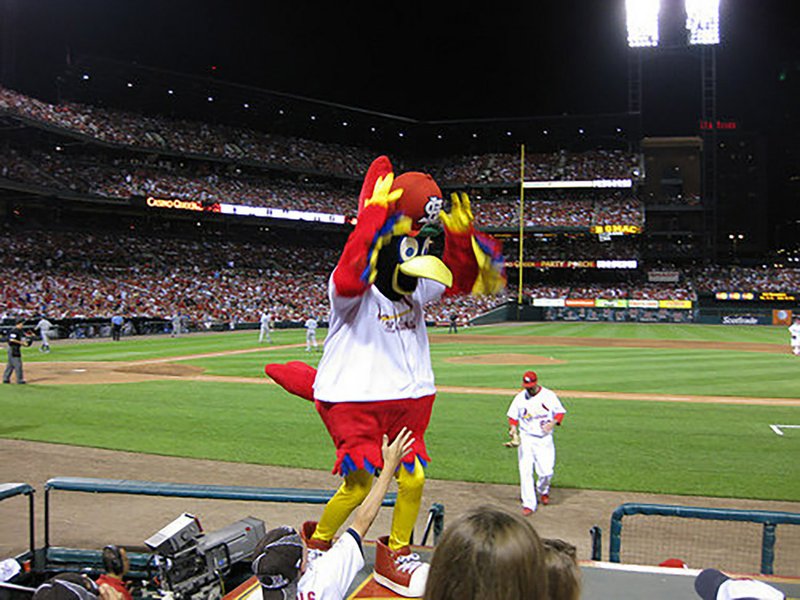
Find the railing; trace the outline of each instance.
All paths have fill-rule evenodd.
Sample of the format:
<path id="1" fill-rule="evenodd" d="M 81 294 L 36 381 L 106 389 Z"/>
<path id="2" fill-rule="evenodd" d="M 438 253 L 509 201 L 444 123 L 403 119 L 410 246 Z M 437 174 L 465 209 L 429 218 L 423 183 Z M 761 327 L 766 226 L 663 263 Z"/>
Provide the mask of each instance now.
<path id="1" fill-rule="evenodd" d="M 693 519 L 754 523 L 762 525 L 760 568 L 760 574 L 772 575 L 775 559 L 776 532 L 778 525 L 800 525 L 800 514 L 772 511 L 744 510 L 677 506 L 653 504 L 627 503 L 619 507 L 612 513 L 609 550 L 609 561 L 619 563 L 622 543 L 623 517 L 631 515 L 639 515 L 673 517 Z"/>

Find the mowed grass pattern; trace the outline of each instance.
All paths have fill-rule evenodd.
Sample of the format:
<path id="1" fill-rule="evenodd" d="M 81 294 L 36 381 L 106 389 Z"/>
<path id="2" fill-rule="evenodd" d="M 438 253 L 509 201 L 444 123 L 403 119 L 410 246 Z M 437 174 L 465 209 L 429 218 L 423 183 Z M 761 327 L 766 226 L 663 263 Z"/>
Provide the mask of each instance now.
<path id="1" fill-rule="evenodd" d="M 505 411 L 526 366 L 479 363 L 485 354 L 518 354 L 558 359 L 561 363 L 533 364 L 545 385 L 560 390 L 800 398 L 800 360 L 788 354 L 788 336 L 784 328 L 605 324 L 526 324 L 470 329 L 470 333 L 507 336 L 501 344 L 470 344 L 454 340 L 431 345 L 434 367 L 439 385 L 506 389 L 498 394 L 439 393 L 427 438 L 433 461 L 427 473 L 430 478 L 515 484 L 518 480 L 514 451 L 503 447 L 506 428 Z M 274 386 L 196 381 L 158 381 L 141 383 L 74 386 L 1 386 L 0 391 L 0 436 L 150 453 L 329 470 L 334 456 L 330 440 L 312 405 Z M 800 424 L 800 408 L 698 404 L 562 397 L 570 414 L 557 432 L 558 466 L 554 484 L 563 487 L 789 500 L 800 500 L 800 430 L 787 430 L 783 437 L 773 434 L 769 424 Z M 264 363 L 303 359 L 315 365 L 320 355 L 304 353 L 302 330 L 277 331 L 273 346 L 258 346 L 256 331 L 71 344 L 56 343 L 50 356 L 27 349 L 24 360 L 125 361 L 223 353 L 217 356 L 187 360 L 213 374 L 262 380 Z M 646 332 L 657 338 L 783 344 L 787 352 L 776 354 L 754 352 L 547 345 L 547 337 L 637 337 Z M 456 364 L 448 359 L 476 356 L 479 364 Z M 519 344 L 520 335 L 541 337 L 536 344 Z"/>

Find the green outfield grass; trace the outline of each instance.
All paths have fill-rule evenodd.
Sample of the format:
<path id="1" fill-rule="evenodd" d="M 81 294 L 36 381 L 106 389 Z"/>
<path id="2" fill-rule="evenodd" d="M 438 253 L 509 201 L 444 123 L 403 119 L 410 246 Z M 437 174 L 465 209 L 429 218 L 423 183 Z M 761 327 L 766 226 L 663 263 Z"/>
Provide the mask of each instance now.
<path id="1" fill-rule="evenodd" d="M 473 395 L 440 392 L 427 438 L 433 461 L 428 472 L 430 478 L 515 484 L 518 480 L 514 451 L 503 447 L 506 427 L 504 414 L 524 365 L 453 364 L 449 357 L 509 353 L 554 358 L 563 363 L 534 365 L 545 385 L 561 390 L 604 391 L 800 398 L 800 360 L 786 353 L 576 347 L 547 345 L 547 336 L 638 337 L 649 331 L 654 338 L 787 344 L 784 328 L 591 324 L 535 324 L 471 329 L 471 333 L 508 336 L 508 343 L 496 344 L 440 343 L 431 348 L 439 385 L 506 388 L 507 393 Z M 312 405 L 271 385 L 190 381 L 156 381 L 140 383 L 73 386 L 0 386 L 0 436 L 159 454 L 329 470 L 334 455 L 329 438 Z M 773 434 L 769 424 L 800 424 L 799 408 L 572 398 L 562 395 L 570 414 L 557 433 L 558 465 L 554 484 L 563 487 L 789 500 L 800 500 L 800 430 L 788 430 L 783 437 Z M 253 352 L 187 360 L 212 374 L 263 378 L 263 364 L 301 359 L 315 364 L 320 355 L 305 354 L 303 346 L 275 348 L 305 341 L 302 330 L 277 331 L 273 346 L 258 346 L 256 331 L 70 344 L 55 342 L 50 356 L 26 349 L 25 361 L 50 360 L 138 360 L 246 350 Z M 540 335 L 542 343 L 521 345 L 513 343 L 521 335 Z"/>
<path id="2" fill-rule="evenodd" d="M 598 338 L 618 338 L 699 341 L 775 343 L 783 345 L 788 348 L 789 335 L 786 327 L 756 326 L 740 326 L 718 325 L 649 323 L 561 322 L 536 322 L 523 324 L 487 326 L 462 330 L 467 332 L 484 335 L 535 336 L 549 337 L 556 336 Z"/>

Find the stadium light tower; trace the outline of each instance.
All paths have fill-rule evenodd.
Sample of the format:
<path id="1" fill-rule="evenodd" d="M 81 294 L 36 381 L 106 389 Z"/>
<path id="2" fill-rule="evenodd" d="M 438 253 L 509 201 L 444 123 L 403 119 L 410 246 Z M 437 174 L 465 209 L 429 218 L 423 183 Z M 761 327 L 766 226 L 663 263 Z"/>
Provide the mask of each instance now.
<path id="1" fill-rule="evenodd" d="M 657 47 L 659 42 L 659 33 L 658 22 L 660 10 L 660 0 L 626 0 L 628 46 L 632 48 L 647 47 Z"/>
<path id="2" fill-rule="evenodd" d="M 686 28 L 689 34 L 688 41 L 689 45 L 714 45 L 719 44 L 720 40 L 719 33 L 719 0 L 686 0 L 685 4 L 686 14 Z"/>
<path id="3" fill-rule="evenodd" d="M 716 149 L 717 145 L 716 76 L 716 48 L 720 41 L 720 0 L 682 0 L 686 17 L 685 24 L 686 36 L 676 40 L 665 34 L 663 41 L 659 35 L 659 24 L 662 14 L 661 0 L 625 0 L 629 51 L 628 104 L 629 113 L 638 117 L 641 126 L 642 112 L 642 71 L 643 55 L 663 49 L 678 51 L 696 48 L 699 55 L 701 67 L 701 100 L 700 121 L 713 124 L 700 132 L 703 139 L 703 175 L 702 182 L 704 202 L 714 223 L 713 234 L 709 239 L 711 248 L 716 248 L 716 188 L 717 170 Z M 673 9 L 678 5 L 670 0 L 669 8 Z"/>

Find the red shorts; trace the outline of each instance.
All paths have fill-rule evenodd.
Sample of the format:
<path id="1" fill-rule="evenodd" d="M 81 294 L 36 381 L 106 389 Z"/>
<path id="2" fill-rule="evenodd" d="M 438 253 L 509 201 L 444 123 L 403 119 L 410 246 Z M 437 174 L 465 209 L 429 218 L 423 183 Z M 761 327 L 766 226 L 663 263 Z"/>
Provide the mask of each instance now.
<path id="1" fill-rule="evenodd" d="M 411 451 L 403 460 L 404 464 L 409 470 L 413 469 L 415 458 L 419 458 L 424 467 L 430 461 L 424 441 L 424 435 L 429 422 L 436 394 L 413 399 L 366 402 L 347 402 L 333 403 L 316 400 L 315 405 L 336 447 L 337 455 L 333 472 L 344 476 L 358 469 L 365 469 L 373 473 L 384 464 L 381 450 L 383 433 L 388 434 L 390 443 L 404 426 L 410 429 L 415 440 Z"/>

